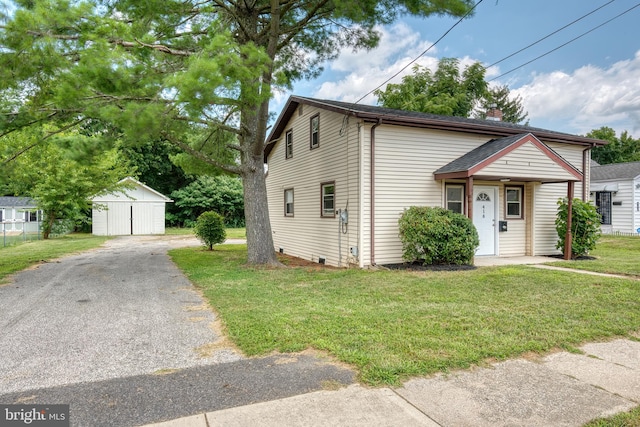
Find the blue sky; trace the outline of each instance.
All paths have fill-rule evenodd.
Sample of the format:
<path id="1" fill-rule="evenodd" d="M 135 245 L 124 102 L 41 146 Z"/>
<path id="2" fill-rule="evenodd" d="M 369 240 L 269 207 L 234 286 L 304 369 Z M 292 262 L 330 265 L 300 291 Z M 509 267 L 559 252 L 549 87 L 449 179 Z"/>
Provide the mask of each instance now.
<path id="1" fill-rule="evenodd" d="M 492 83 L 507 84 L 513 94 L 521 96 L 532 126 L 583 135 L 602 126 L 610 126 L 619 133 L 626 130 L 635 137 L 640 137 L 640 17 L 639 6 L 622 16 L 534 62 L 496 79 Z M 603 5 L 601 9 L 549 38 L 487 70 L 487 80 L 497 77 L 563 44 L 640 3 L 634 0 L 484 0 L 476 8 L 475 15 L 461 22 L 440 42 L 417 62 L 423 66 L 435 67 L 439 58 L 456 56 L 464 65 L 478 60 L 486 66 L 502 59 Z M 298 82 L 290 93 L 278 94 L 272 104 L 272 111 L 279 112 L 290 94 L 353 102 L 393 75 L 444 34 L 458 20 L 450 17 L 433 17 L 422 20 L 405 18 L 380 29 L 383 35 L 379 47 L 372 51 L 354 52 L 346 50 L 335 60 L 326 64 L 324 72 L 315 80 Z M 361 102 L 375 105 L 375 98 L 370 96 Z M 401 75 L 391 82 L 400 81 Z"/>

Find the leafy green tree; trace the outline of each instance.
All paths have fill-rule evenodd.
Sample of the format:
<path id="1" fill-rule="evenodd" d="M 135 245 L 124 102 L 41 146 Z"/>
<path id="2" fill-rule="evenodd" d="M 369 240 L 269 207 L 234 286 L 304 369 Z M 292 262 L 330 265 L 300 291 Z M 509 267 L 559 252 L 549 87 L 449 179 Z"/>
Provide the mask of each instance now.
<path id="1" fill-rule="evenodd" d="M 26 151 L 14 161 L 10 163 L 12 168 L 10 179 L 7 185 L 15 195 L 28 196 L 35 200 L 39 209 L 43 211 L 43 238 L 48 239 L 57 222 L 63 220 L 79 225 L 88 221 L 88 213 L 91 207 L 90 197 L 104 190 L 118 190 L 117 182 L 129 172 L 128 165 L 120 161 L 116 149 L 90 157 L 85 156 L 80 159 L 74 158 L 74 149 L 67 150 L 61 147 L 85 143 L 86 138 L 76 133 L 58 134 L 42 142 L 44 131 L 40 134 L 35 133 L 33 128 L 26 132 L 19 132 L 13 135 L 23 142 L 17 146 L 25 148 L 34 145 L 32 149 Z"/>
<path id="2" fill-rule="evenodd" d="M 592 203 L 583 201 L 581 199 L 575 198 L 572 203 L 571 228 L 572 241 L 570 258 L 574 259 L 580 256 L 587 255 L 591 250 L 595 249 L 596 244 L 601 234 L 600 227 L 600 216 Z M 558 201 L 558 211 L 555 223 L 557 232 L 559 239 L 556 247 L 565 252 L 566 235 L 568 223 L 568 201 L 566 198 Z"/>
<path id="3" fill-rule="evenodd" d="M 88 120 L 101 120 L 122 131 L 121 139 L 126 142 L 167 140 L 201 161 L 241 176 L 243 180 L 247 230 L 248 262 L 252 264 L 276 264 L 268 211 L 263 160 L 271 96 L 274 88 L 289 89 L 293 81 L 318 75 L 324 62 L 334 58 L 342 48 L 372 48 L 380 38 L 374 26 L 391 23 L 400 16 L 428 17 L 433 14 L 465 15 L 470 9 L 474 0 L 333 0 L 253 0 L 247 1 L 197 0 L 76 0 L 15 0 L 16 9 L 0 23 L 0 97 L 1 101 L 0 136 L 12 129 L 46 121 L 56 121 L 61 126 L 76 126 Z"/>
<path id="4" fill-rule="evenodd" d="M 413 74 L 404 76 L 400 84 L 388 84 L 384 90 L 378 90 L 374 92 L 379 104 L 386 108 L 390 108 L 461 117 L 469 117 L 476 106 L 488 94 L 488 86 L 485 80 L 485 68 L 477 62 L 460 70 L 459 60 L 454 58 L 444 58 L 439 61 L 437 69 L 433 72 L 428 68 L 417 65 L 413 67 Z"/>
<path id="5" fill-rule="evenodd" d="M 486 119 L 488 111 L 492 108 L 496 108 L 502 112 L 502 121 L 518 124 L 523 123 L 529 114 L 525 111 L 522 102 L 521 96 L 511 97 L 509 87 L 505 85 L 503 86 L 497 86 L 489 89 L 487 94 L 480 102 L 479 107 L 474 115 L 475 118 Z M 528 120 L 523 124 L 528 125 Z"/>
<path id="6" fill-rule="evenodd" d="M 201 214 L 197 219 L 194 231 L 195 235 L 202 241 L 209 250 L 213 250 L 213 246 L 224 242 L 226 238 L 226 232 L 224 224 L 224 217 L 216 212 L 212 211 L 208 211 Z"/>
<path id="7" fill-rule="evenodd" d="M 604 140 L 610 142 L 606 145 L 597 147 L 591 150 L 591 158 L 595 161 L 602 165 L 607 164 L 640 161 L 640 139 L 635 139 L 630 136 L 627 131 L 623 131 L 619 137 L 616 136 L 616 131 L 608 127 L 601 127 L 601 128 L 593 130 L 587 134 L 587 137 Z"/>
<path id="8" fill-rule="evenodd" d="M 194 223 L 199 216 L 206 211 L 214 211 L 220 213 L 223 217 L 227 226 L 234 227 L 244 227 L 244 208 L 242 183 L 237 177 L 223 176 L 201 176 L 197 180 L 181 189 L 174 191 L 171 196 L 177 209 L 175 220 L 180 223 L 188 226 Z"/>

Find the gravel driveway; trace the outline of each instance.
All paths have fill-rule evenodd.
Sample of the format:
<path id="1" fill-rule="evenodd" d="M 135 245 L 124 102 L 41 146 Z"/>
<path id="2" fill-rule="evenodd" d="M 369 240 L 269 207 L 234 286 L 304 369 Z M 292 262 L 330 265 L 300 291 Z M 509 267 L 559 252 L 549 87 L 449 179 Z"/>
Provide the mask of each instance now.
<path id="1" fill-rule="evenodd" d="M 233 350 L 220 345 L 221 341 L 214 328 L 215 315 L 166 254 L 170 247 L 196 245 L 199 241 L 178 236 L 126 236 L 110 240 L 101 248 L 41 265 L 15 275 L 10 283 L 0 287 L 0 394 L 54 386 L 103 380 L 143 374 L 168 372 L 169 370 L 236 361 L 242 357 Z"/>

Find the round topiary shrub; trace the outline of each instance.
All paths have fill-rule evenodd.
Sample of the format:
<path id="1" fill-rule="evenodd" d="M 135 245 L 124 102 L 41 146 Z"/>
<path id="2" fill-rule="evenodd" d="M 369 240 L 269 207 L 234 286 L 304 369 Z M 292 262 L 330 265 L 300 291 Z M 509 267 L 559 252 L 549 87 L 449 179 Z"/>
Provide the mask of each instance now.
<path id="1" fill-rule="evenodd" d="M 216 212 L 212 211 L 208 211 L 201 214 L 197 219 L 194 229 L 195 234 L 209 250 L 213 250 L 213 246 L 216 244 L 223 243 L 226 238 L 226 233 L 224 221 L 224 217 Z"/>
<path id="2" fill-rule="evenodd" d="M 405 210 L 399 221 L 399 233 L 403 246 L 403 259 L 410 262 L 419 261 L 425 264 L 471 264 L 476 250 L 479 245 L 479 239 L 477 231 L 471 220 L 464 216 L 439 207 L 413 207 Z"/>

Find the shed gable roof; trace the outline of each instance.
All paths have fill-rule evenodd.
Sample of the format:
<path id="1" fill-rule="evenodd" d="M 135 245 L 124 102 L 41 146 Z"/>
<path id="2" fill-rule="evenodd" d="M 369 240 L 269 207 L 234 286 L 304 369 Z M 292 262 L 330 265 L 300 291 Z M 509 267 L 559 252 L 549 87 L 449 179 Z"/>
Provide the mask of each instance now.
<path id="1" fill-rule="evenodd" d="M 434 172 L 434 178 L 439 179 L 465 178 L 477 175 L 493 179 L 503 176 L 515 179 L 548 182 L 568 180 L 582 180 L 582 173 L 575 168 L 557 153 L 530 133 L 526 133 L 491 140 L 447 164 Z M 527 159 L 527 164 L 523 164 L 523 158 Z"/>
<path id="2" fill-rule="evenodd" d="M 549 130 L 499 121 L 495 121 L 448 116 L 392 109 L 382 107 L 349 103 L 339 101 L 323 100 L 295 96 L 291 96 L 278 118 L 266 141 L 265 156 L 265 161 L 299 105 L 308 105 L 340 114 L 353 116 L 371 123 L 383 123 L 396 125 L 436 129 L 504 137 L 527 133 L 533 133 L 537 138 L 552 142 L 556 142 L 587 146 L 606 145 L 606 141 Z"/>
<path id="3" fill-rule="evenodd" d="M 132 200 L 169 202 L 174 201 L 148 186 L 131 177 L 127 177 L 119 181 L 118 184 L 127 184 L 133 186 L 133 190 L 124 189 L 123 191 L 118 194 L 110 193 L 99 194 L 92 198 L 92 201 L 97 202 L 124 200 Z M 141 199 L 137 198 L 131 194 L 137 192 L 144 197 Z"/>
<path id="4" fill-rule="evenodd" d="M 627 163 L 622 163 L 603 165 L 591 166 L 591 181 L 619 180 L 628 179 L 634 179 L 640 176 L 640 162 L 625 162 Z"/>

